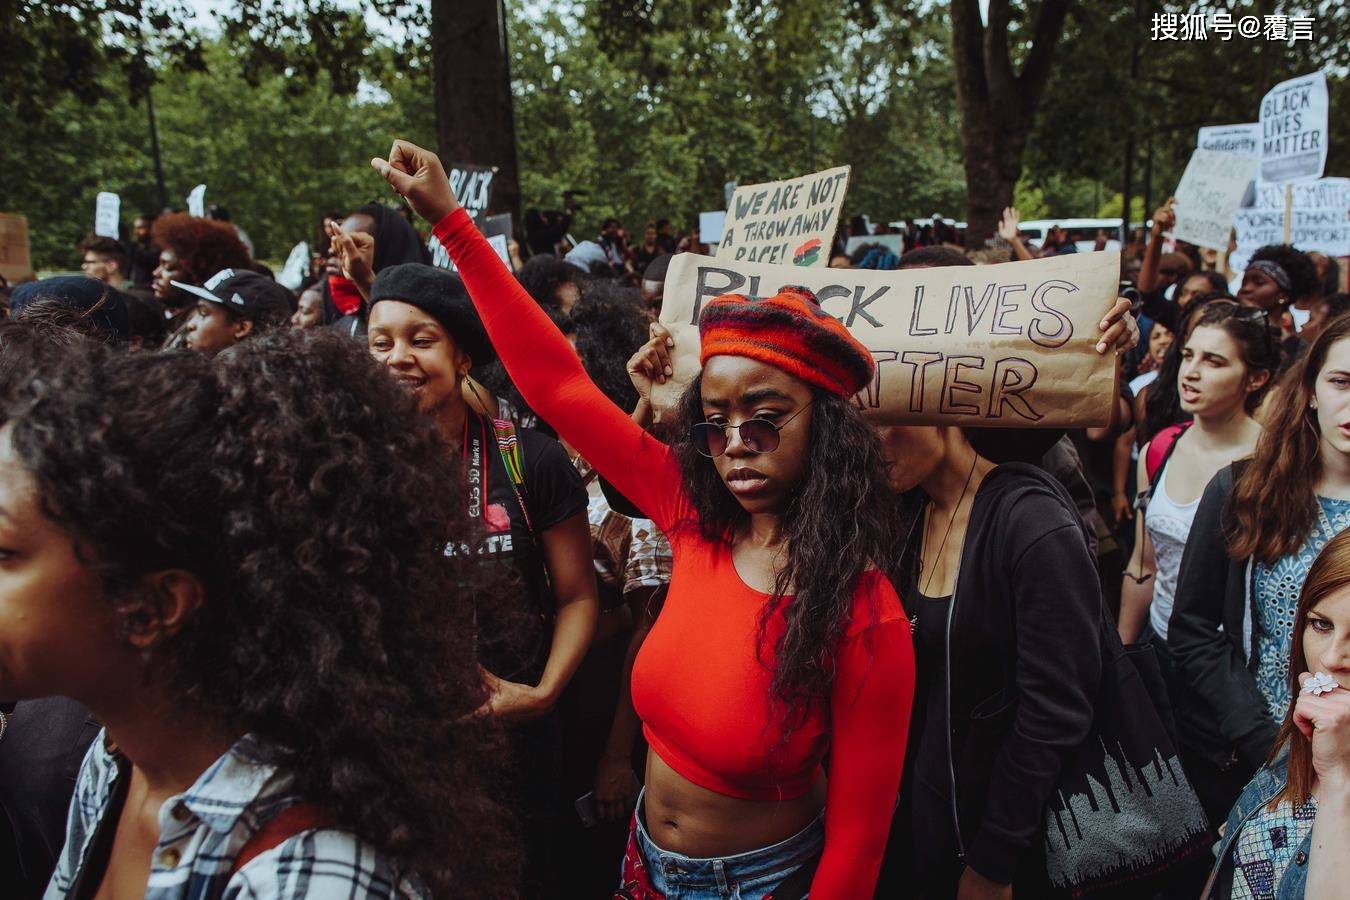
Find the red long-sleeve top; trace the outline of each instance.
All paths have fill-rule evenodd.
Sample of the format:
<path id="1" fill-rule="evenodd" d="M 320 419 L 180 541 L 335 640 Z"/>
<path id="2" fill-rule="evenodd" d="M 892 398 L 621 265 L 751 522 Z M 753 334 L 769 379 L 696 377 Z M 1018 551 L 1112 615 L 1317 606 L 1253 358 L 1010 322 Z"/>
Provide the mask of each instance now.
<path id="1" fill-rule="evenodd" d="M 782 720 L 770 706 L 771 671 L 758 658 L 758 616 L 769 596 L 746 585 L 736 571 L 728 543 L 705 540 L 696 529 L 675 527 L 693 516 L 672 452 L 611 403 L 589 379 L 568 342 L 513 277 L 461 208 L 438 223 L 433 232 L 454 260 L 503 363 L 528 404 L 670 537 L 674 571 L 662 611 L 635 660 L 630 691 L 651 750 L 688 781 L 729 796 L 764 801 L 791 799 L 805 794 L 819 775 L 824 756 L 829 750 L 824 852 L 810 889 L 813 900 L 855 900 L 872 897 L 899 788 L 914 685 L 914 659 L 909 625 L 893 587 L 880 572 L 867 571 L 854 587 L 852 618 L 836 654 L 836 670 L 828 707 L 814 708 L 781 748 Z M 786 625 L 780 610 L 767 635 L 769 646 Z"/>

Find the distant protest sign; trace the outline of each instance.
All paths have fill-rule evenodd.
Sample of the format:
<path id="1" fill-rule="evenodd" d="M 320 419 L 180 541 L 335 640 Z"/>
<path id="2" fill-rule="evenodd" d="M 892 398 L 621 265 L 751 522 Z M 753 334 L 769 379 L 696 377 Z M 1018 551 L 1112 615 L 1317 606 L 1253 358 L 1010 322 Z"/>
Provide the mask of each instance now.
<path id="1" fill-rule="evenodd" d="M 1261 123 L 1245 123 L 1243 124 L 1203 127 L 1199 129 L 1196 148 L 1259 158 L 1261 154 Z"/>
<path id="2" fill-rule="evenodd" d="M 1292 184 L 1290 244 L 1306 252 L 1316 251 L 1337 257 L 1350 255 L 1350 178 L 1324 178 Z M 1258 189 L 1256 205 L 1252 208 L 1239 210 L 1234 218 L 1238 248 L 1230 257 L 1230 264 L 1234 270 L 1241 271 L 1256 249 L 1264 245 L 1283 243 L 1285 190 L 1279 185 L 1262 184 Z"/>
<path id="3" fill-rule="evenodd" d="M 1213 150 L 1195 149 L 1175 193 L 1176 226 L 1171 230 L 1174 238 L 1217 250 L 1227 249 L 1234 216 L 1260 162 L 1253 156 L 1242 156 Z"/>
<path id="4" fill-rule="evenodd" d="M 513 221 L 509 212 L 496 215 L 488 216 L 484 215 L 475 221 L 477 225 L 501 260 L 514 272 L 514 265 L 509 252 L 509 243 L 513 230 Z M 457 268 L 450 259 L 448 254 L 434 234 L 428 241 L 432 264 L 438 267 L 448 269 L 453 272 L 457 272 Z"/>
<path id="5" fill-rule="evenodd" d="M 31 265 L 28 223 L 25 216 L 0 212 L 0 273 L 7 281 L 14 282 L 31 279 L 35 274 Z"/>
<path id="6" fill-rule="evenodd" d="M 276 282 L 293 291 L 298 290 L 310 266 L 310 254 L 307 242 L 301 241 L 292 248 L 282 269 L 276 276 Z"/>
<path id="7" fill-rule="evenodd" d="M 186 201 L 189 214 L 196 217 L 201 217 L 205 215 L 205 209 L 204 198 L 206 190 L 206 184 L 198 184 L 189 194 Z"/>
<path id="8" fill-rule="evenodd" d="M 851 167 L 843 166 L 794 179 L 737 187 L 728 206 L 725 224 L 716 252 L 719 259 L 803 266 L 827 266 Z"/>
<path id="9" fill-rule="evenodd" d="M 836 317 L 873 353 L 877 375 L 854 400 L 878 424 L 931 423 L 971 426 L 1048 427 L 1102 426 L 1108 423 L 1115 394 L 1115 358 L 1095 353 L 1100 319 L 1116 300 L 1120 254 L 1101 252 L 1062 255 L 1028 262 L 887 271 L 796 267 L 684 254 L 674 256 L 666 279 L 661 318 L 674 337 L 673 378 L 654 389 L 652 399 L 657 411 L 669 410 L 700 370 L 697 320 L 704 303 L 723 293 L 770 296 L 786 285 L 802 285 L 815 292 L 824 313 Z"/>
<path id="10" fill-rule="evenodd" d="M 699 212 L 699 241 L 704 244 L 717 245 L 722 239 L 725 226 L 726 214 L 723 210 Z"/>
<path id="11" fill-rule="evenodd" d="M 1329 101 L 1325 73 L 1319 72 L 1286 81 L 1271 89 L 1262 99 L 1260 109 L 1261 138 L 1262 142 L 1260 176 L 1262 182 L 1283 183 L 1321 177 L 1324 171 L 1328 147 L 1328 117 Z"/>
<path id="12" fill-rule="evenodd" d="M 497 168 L 462 164 L 455 164 L 451 168 L 448 176 L 454 195 L 476 223 L 486 215 L 490 203 L 492 186 Z"/>
<path id="13" fill-rule="evenodd" d="M 120 198 L 118 194 L 104 191 L 97 193 L 94 222 L 94 233 L 99 236 L 114 239 L 119 239 Z"/>

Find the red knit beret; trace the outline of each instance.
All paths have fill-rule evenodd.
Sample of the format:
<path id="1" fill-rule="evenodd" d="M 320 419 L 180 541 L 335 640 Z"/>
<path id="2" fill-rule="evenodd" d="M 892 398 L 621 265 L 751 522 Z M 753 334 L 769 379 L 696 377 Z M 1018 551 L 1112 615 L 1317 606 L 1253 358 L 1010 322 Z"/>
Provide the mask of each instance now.
<path id="1" fill-rule="evenodd" d="M 701 312 L 699 323 L 701 342 L 700 360 L 704 365 L 711 356 L 724 355 L 747 357 L 781 369 L 808 383 L 847 398 L 861 390 L 873 377 L 874 362 L 870 353 L 839 321 L 822 310 L 812 292 L 802 287 L 783 287 L 776 296 L 756 298 L 738 294 L 724 294 L 708 302 Z"/>

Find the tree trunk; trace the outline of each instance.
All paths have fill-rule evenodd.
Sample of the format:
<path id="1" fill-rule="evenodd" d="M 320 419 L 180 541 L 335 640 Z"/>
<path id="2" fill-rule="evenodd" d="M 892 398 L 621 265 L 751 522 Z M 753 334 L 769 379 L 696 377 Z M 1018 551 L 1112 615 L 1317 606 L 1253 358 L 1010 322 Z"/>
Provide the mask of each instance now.
<path id="1" fill-rule="evenodd" d="M 1033 41 L 1019 75 L 1013 73 L 1008 42 L 1009 0 L 989 0 L 987 25 L 981 19 L 978 0 L 950 0 L 958 103 L 961 121 L 964 169 L 966 174 L 966 248 L 979 250 L 995 232 L 1002 209 L 1012 203 L 1014 188 L 1021 173 L 1023 152 L 1034 123 L 1037 105 L 1049 79 L 1051 63 L 1071 0 L 1044 0 L 1035 25 Z"/>
<path id="2" fill-rule="evenodd" d="M 521 204 L 514 118 L 507 47 L 504 0 L 431 0 L 431 40 L 436 118 L 437 152 L 448 170 L 454 163 L 495 166 L 498 170 L 492 182 L 490 213 L 511 212 L 518 230 L 521 226 Z"/>

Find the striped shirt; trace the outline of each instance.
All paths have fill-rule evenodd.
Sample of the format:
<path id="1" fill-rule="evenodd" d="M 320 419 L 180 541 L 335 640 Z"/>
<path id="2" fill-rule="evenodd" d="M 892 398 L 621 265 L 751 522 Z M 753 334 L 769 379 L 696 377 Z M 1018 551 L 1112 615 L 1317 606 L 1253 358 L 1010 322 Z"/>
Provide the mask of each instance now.
<path id="1" fill-rule="evenodd" d="M 387 856 L 350 832 L 327 828 L 304 831 L 256 857 L 232 876 L 233 860 L 250 837 L 277 813 L 301 800 L 291 789 L 291 777 L 258 759 L 256 739 L 246 735 L 206 770 L 188 790 L 165 801 L 158 814 L 159 834 L 145 896 L 146 900 L 280 900 L 290 898 L 429 898 L 417 880 L 399 878 Z M 84 759 L 69 813 L 66 843 L 43 900 L 63 900 L 72 894 L 104 817 L 112 816 L 106 827 L 115 827 L 119 781 L 130 776 L 129 766 L 105 747 L 105 733 L 99 734 Z M 103 873 L 89 872 L 95 883 L 79 885 L 81 894 L 92 896 Z"/>

